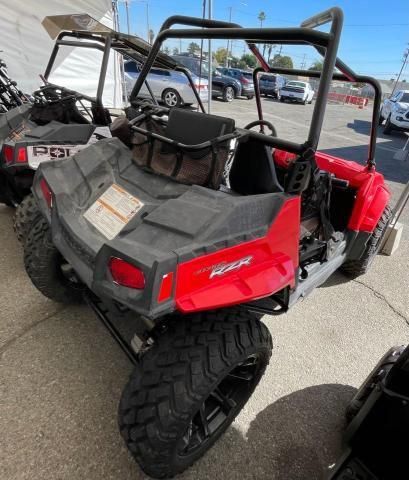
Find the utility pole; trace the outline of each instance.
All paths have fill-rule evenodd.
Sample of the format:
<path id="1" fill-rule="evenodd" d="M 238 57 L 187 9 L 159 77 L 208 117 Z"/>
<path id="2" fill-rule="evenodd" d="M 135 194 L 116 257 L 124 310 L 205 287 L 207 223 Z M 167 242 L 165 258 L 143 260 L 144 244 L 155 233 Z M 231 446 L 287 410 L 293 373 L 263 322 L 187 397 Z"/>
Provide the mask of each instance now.
<path id="1" fill-rule="evenodd" d="M 229 55 L 230 39 L 227 40 L 226 55 L 226 67 L 229 67 Z M 231 24 L 232 16 L 232 6 L 231 6 L 227 8 L 229 8 L 229 21 Z"/>
<path id="2" fill-rule="evenodd" d="M 306 58 L 306 54 L 304 54 L 303 57 L 300 67 L 301 70 L 305 69 L 306 64 L 305 60 Z"/>
<path id="3" fill-rule="evenodd" d="M 407 48 L 404 53 L 403 56 L 403 61 L 402 66 L 395 82 L 394 87 L 392 91 L 391 96 L 392 96 L 395 90 L 400 79 L 402 73 L 408 61 L 409 53 L 409 48 Z"/>
<path id="4" fill-rule="evenodd" d="M 146 13 L 147 31 L 147 38 L 149 43 L 149 36 L 150 38 L 149 32 L 150 34 L 149 16 L 149 2 L 150 1 L 146 0 Z"/>
<path id="5" fill-rule="evenodd" d="M 130 34 L 130 28 L 129 11 L 129 1 L 127 0 L 125 0 L 126 13 L 127 27 L 127 32 L 129 36 Z"/>
<path id="6" fill-rule="evenodd" d="M 209 65 L 208 86 L 208 112 L 210 115 L 211 111 L 212 91 L 212 53 L 211 44 L 211 40 L 209 37 L 208 44 Z M 210 21 L 212 18 L 212 0 L 208 0 L 208 17 Z"/>

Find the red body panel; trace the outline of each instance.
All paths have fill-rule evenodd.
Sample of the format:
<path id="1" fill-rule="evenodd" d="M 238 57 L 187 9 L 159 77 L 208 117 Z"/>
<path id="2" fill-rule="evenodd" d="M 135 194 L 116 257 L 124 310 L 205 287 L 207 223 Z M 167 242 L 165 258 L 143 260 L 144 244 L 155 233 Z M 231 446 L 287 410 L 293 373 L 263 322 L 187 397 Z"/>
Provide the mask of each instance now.
<path id="1" fill-rule="evenodd" d="M 344 160 L 340 158 L 319 152 L 316 152 L 316 160 L 319 168 L 332 173 L 338 178 L 349 181 L 350 186 L 357 190 L 356 198 L 353 210 L 348 225 L 349 230 L 366 232 L 370 233 L 374 230 L 390 198 L 390 192 L 384 181 L 384 176 L 374 170 L 368 171 L 366 167 L 351 161 Z"/>
<path id="2" fill-rule="evenodd" d="M 334 174 L 339 179 L 347 180 L 352 188 L 356 189 L 357 193 L 353 210 L 347 227 L 351 230 L 371 233 L 375 228 L 390 198 L 390 192 L 384 181 L 383 175 L 375 171 L 368 171 L 366 166 L 360 165 L 355 162 L 346 160 L 327 154 L 320 152 L 316 152 L 316 161 L 319 168 Z M 274 161 L 283 168 L 287 168 L 295 160 L 296 156 L 287 152 L 279 150 L 274 150 Z"/>
<path id="3" fill-rule="evenodd" d="M 193 259 L 178 266 L 175 302 L 178 310 L 184 312 L 189 312 L 219 308 L 242 303 L 271 295 L 289 285 L 293 287 L 295 283 L 295 271 L 298 266 L 300 225 L 300 197 L 293 197 L 286 201 L 270 228 L 266 236 Z"/>

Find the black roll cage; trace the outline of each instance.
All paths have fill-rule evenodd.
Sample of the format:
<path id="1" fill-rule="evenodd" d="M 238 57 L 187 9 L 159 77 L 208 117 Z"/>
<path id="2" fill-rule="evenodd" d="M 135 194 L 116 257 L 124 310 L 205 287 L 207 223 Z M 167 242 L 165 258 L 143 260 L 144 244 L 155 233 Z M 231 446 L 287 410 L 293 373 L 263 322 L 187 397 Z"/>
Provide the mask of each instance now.
<path id="1" fill-rule="evenodd" d="M 378 124 L 382 95 L 381 87 L 378 81 L 372 77 L 357 74 L 350 69 L 338 57 L 336 63 L 336 67 L 344 72 L 349 74 L 334 72 L 332 78 L 334 80 L 348 82 L 369 84 L 373 87 L 375 92 L 371 123 L 370 138 L 368 150 L 367 164 L 369 168 L 375 167 L 375 157 L 377 133 L 376 125 Z M 292 69 L 277 67 L 270 67 L 267 71 L 260 67 L 256 67 L 253 72 L 253 78 L 256 102 L 259 119 L 263 121 L 263 115 L 261 103 L 259 81 L 261 73 L 271 73 L 283 75 L 295 75 L 313 78 L 321 78 L 322 72 L 318 71 L 305 70 L 301 69 Z M 323 56 L 321 48 L 316 50 Z"/>
<path id="2" fill-rule="evenodd" d="M 374 106 L 367 163 L 369 170 L 375 166 L 376 126 L 378 122 L 381 97 L 381 88 L 379 82 L 372 77 L 357 75 L 343 62 L 337 57 L 337 53 L 343 21 L 343 11 L 337 7 L 333 7 L 302 22 L 299 28 L 243 28 L 236 24 L 194 17 L 176 16 L 171 17 L 164 22 L 156 38 L 130 95 L 131 101 L 136 98 L 157 56 L 164 41 L 170 38 L 201 39 L 240 39 L 245 41 L 258 60 L 261 65 L 254 73 L 256 98 L 259 120 L 263 119 L 257 75 L 262 71 L 274 73 L 297 74 L 321 79 L 319 85 L 307 140 L 301 144 L 255 132 L 250 130 L 249 135 L 270 146 L 280 148 L 299 155 L 314 162 L 312 155 L 317 149 L 325 113 L 327 98 L 332 79 L 353 82 L 364 82 L 372 85 L 375 91 Z M 272 68 L 271 69 L 255 45 L 255 43 L 301 45 L 312 45 L 323 58 L 322 72 L 292 69 Z M 200 27 L 192 29 L 169 29 L 176 23 L 186 25 Z M 331 25 L 328 33 L 313 29 L 328 23 Z M 335 66 L 341 73 L 335 72 Z"/>
<path id="3" fill-rule="evenodd" d="M 47 81 L 54 65 L 58 53 L 61 46 L 77 47 L 84 48 L 92 48 L 103 52 L 103 56 L 98 83 L 97 92 L 95 97 L 91 97 L 81 94 L 83 98 L 99 107 L 103 107 L 102 97 L 108 65 L 109 57 L 111 48 L 124 56 L 136 61 L 141 64 L 144 64 L 149 50 L 144 51 L 136 49 L 134 44 L 130 41 L 131 36 L 125 35 L 114 31 L 110 34 L 99 35 L 80 31 L 64 31 L 59 33 L 56 40 L 44 74 L 44 79 Z M 185 67 L 178 64 L 171 58 L 161 53 L 161 58 L 155 60 L 155 65 L 160 68 L 171 69 L 182 72 L 187 78 L 201 110 L 205 111 L 202 101 L 197 91 L 189 70 Z M 157 106 L 157 101 L 150 87 L 147 78 L 144 82 L 153 101 Z"/>

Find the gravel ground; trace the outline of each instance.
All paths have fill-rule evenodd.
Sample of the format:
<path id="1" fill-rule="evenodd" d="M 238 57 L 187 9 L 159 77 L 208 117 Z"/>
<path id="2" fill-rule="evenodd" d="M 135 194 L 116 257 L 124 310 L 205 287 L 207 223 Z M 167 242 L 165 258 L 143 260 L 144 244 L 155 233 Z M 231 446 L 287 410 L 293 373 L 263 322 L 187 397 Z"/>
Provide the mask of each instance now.
<path id="1" fill-rule="evenodd" d="M 339 273 L 284 316 L 263 318 L 273 336 L 275 347 L 269 369 L 254 395 L 227 433 L 206 456 L 179 478 L 187 479 L 238 479 L 310 480 L 324 478 L 328 466 L 335 461 L 340 451 L 344 408 L 358 386 L 383 353 L 392 345 L 407 343 L 409 310 L 409 236 L 408 232 L 409 214 L 407 210 L 402 219 L 406 227 L 399 251 L 392 257 L 379 256 L 368 274 L 355 281 L 348 281 Z M 116 426 L 116 409 L 121 390 L 130 372 L 130 364 L 87 307 L 62 307 L 42 297 L 32 286 L 24 271 L 21 250 L 12 230 L 12 210 L 0 205 L 0 276 L 2 280 L 0 294 L 0 422 L 1 480 L 98 479 L 143 479 L 143 475 L 124 447 Z M 320 148 L 362 162 L 365 158 L 369 124 L 369 111 L 351 107 L 330 105 Z M 267 119 L 274 123 L 280 135 L 295 140 L 304 140 L 312 106 L 289 105 L 263 99 Z M 381 134 L 377 156 L 379 168 L 385 175 L 395 199 L 409 178 L 409 166 L 392 160 L 393 153 L 403 145 L 406 135 L 396 134 L 386 137 Z M 230 105 L 214 101 L 213 113 L 233 115 L 242 126 L 256 118 L 254 101 L 238 100 Z"/>

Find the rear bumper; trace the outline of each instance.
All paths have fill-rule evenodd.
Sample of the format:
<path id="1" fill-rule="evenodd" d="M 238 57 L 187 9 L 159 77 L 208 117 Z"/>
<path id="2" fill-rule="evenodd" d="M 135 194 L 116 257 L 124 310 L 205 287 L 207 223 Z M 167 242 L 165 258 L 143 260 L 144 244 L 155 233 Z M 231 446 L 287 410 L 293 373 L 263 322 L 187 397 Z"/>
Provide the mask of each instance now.
<path id="1" fill-rule="evenodd" d="M 283 99 L 301 103 L 305 101 L 306 100 L 306 96 L 293 93 L 292 94 L 285 92 L 281 92 L 281 98 Z"/>
<path id="2" fill-rule="evenodd" d="M 278 97 L 278 90 L 274 89 L 264 88 L 260 87 L 260 93 L 266 95 L 272 95 L 274 97 Z"/>
<path id="3" fill-rule="evenodd" d="M 250 88 L 243 86 L 242 87 L 241 95 L 244 96 L 254 96 L 255 94 L 254 87 L 250 87 Z"/>

